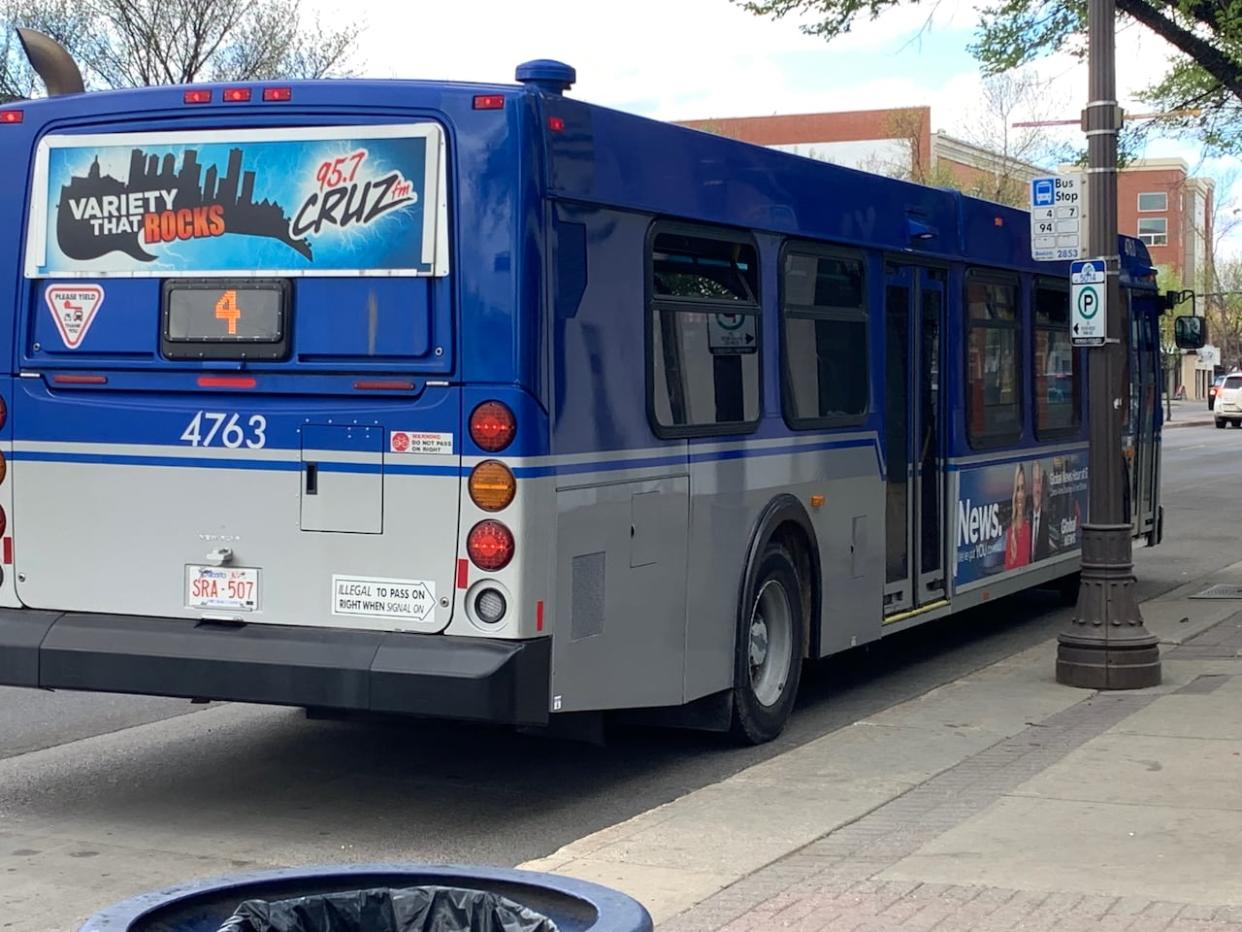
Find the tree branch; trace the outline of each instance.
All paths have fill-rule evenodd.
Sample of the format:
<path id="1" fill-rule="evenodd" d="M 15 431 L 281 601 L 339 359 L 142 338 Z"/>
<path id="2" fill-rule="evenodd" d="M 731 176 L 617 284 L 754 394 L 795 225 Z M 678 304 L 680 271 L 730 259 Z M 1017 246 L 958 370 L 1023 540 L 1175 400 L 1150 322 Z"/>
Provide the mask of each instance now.
<path id="1" fill-rule="evenodd" d="M 1217 32 L 1221 31 L 1223 23 L 1223 5 L 1217 0 L 1210 2 L 1206 0 L 1197 0 L 1191 3 L 1186 3 L 1182 0 L 1163 0 L 1165 5 L 1177 11 L 1185 13 Z"/>
<path id="2" fill-rule="evenodd" d="M 1212 44 L 1163 15 L 1144 0 L 1117 0 L 1118 10 L 1143 24 L 1194 60 L 1232 93 L 1242 100 L 1242 66 Z"/>

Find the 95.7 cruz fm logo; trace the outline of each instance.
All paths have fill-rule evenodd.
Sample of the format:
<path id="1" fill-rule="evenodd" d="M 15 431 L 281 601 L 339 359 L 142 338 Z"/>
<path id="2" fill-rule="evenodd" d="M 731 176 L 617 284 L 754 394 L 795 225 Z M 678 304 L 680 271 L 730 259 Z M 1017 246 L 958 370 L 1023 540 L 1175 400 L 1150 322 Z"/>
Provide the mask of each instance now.
<path id="1" fill-rule="evenodd" d="M 185 275 L 235 272 L 309 274 L 351 271 L 390 274 L 443 274 L 434 268 L 439 228 L 440 129 L 431 123 L 384 127 L 59 137 L 40 149 L 40 173 L 47 182 L 42 213 L 32 215 L 32 234 L 39 219 L 44 236 L 30 239 L 43 255 L 28 255 L 27 272 L 30 276 Z"/>

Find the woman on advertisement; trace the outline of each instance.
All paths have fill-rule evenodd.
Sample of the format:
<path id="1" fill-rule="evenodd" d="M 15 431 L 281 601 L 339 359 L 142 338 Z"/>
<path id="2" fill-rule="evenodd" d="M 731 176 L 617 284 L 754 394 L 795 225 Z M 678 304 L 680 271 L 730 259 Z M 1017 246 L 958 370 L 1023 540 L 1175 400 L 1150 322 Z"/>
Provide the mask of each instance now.
<path id="1" fill-rule="evenodd" d="M 1029 564 L 1031 557 L 1031 530 L 1026 518 L 1026 483 L 1024 466 L 1019 463 L 1015 468 L 1010 525 L 1006 533 L 1004 569 L 1008 570 Z"/>

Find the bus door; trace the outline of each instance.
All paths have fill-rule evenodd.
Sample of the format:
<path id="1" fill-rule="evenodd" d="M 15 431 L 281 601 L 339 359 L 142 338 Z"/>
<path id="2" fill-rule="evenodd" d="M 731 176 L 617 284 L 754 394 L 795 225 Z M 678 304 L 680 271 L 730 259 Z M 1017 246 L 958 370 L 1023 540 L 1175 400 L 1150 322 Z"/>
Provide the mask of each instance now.
<path id="1" fill-rule="evenodd" d="M 942 387 L 946 278 L 944 270 L 890 263 L 886 267 L 885 314 L 885 416 L 884 439 L 886 471 L 886 576 L 883 610 L 888 617 L 941 602 L 945 597 L 945 530 L 946 476 L 944 466 L 944 399 Z"/>
<path id="2" fill-rule="evenodd" d="M 1130 357 L 1129 362 L 1130 420 L 1125 441 L 1129 471 L 1131 518 L 1135 535 L 1140 536 L 1154 531 L 1159 500 L 1159 436 L 1161 368 L 1159 355 L 1160 347 L 1158 328 L 1159 309 L 1154 295 L 1128 289 L 1122 293 L 1128 302 L 1130 334 Z"/>

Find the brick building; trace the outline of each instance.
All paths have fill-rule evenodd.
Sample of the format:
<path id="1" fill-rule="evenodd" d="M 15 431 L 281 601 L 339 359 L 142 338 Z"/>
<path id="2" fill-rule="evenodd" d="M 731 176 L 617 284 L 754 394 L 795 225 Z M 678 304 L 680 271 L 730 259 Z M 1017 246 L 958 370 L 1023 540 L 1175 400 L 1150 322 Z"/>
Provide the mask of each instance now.
<path id="1" fill-rule="evenodd" d="M 1163 269 L 1171 270 L 1180 281 L 1182 288 L 1201 294 L 1212 291 L 1212 262 L 1214 185 L 1210 179 L 1191 176 L 1186 163 L 1180 159 L 1152 159 L 1135 161 L 1120 171 L 1118 178 L 1119 231 L 1137 236 L 1146 243 L 1155 263 Z M 1190 398 L 1204 399 L 1221 358 L 1215 347 L 1207 347 L 1203 353 L 1184 355 L 1178 381 Z M 1207 311 L 1200 298 L 1196 309 L 1201 315 Z"/>
<path id="2" fill-rule="evenodd" d="M 933 184 L 953 184 L 979 196 L 1011 201 L 1022 197 L 1027 182 L 1048 169 L 999 154 L 945 134 L 932 132 L 930 107 L 903 108 L 778 116 L 744 117 L 684 121 L 682 125 L 837 164 Z"/>

